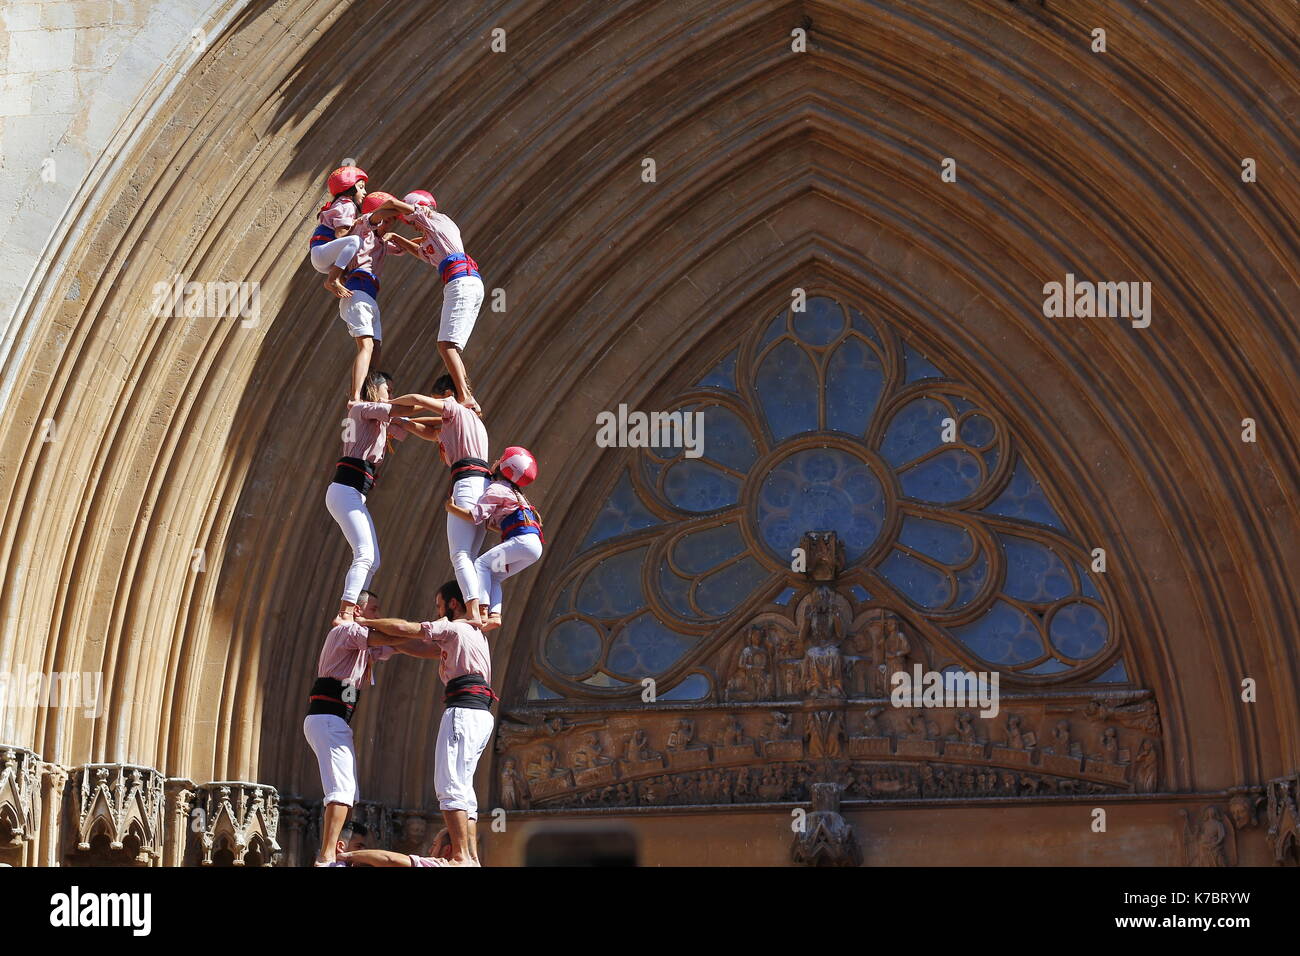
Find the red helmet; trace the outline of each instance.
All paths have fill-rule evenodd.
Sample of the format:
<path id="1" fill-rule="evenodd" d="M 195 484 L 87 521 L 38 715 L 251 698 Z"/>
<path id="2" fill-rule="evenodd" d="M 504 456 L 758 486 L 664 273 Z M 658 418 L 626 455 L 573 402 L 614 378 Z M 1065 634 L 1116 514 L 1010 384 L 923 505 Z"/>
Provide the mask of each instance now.
<path id="1" fill-rule="evenodd" d="M 537 462 L 533 455 L 526 449 L 520 446 L 510 446 L 504 450 L 501 457 L 500 470 L 505 477 L 517 485 L 522 486 L 529 484 L 536 479 L 538 472 Z"/>
<path id="2" fill-rule="evenodd" d="M 365 171 L 355 166 L 342 166 L 333 171 L 328 178 L 327 188 L 331 196 L 336 196 L 350 189 L 360 181 L 368 181 L 368 176 Z"/>
<path id="3" fill-rule="evenodd" d="M 411 206 L 428 205 L 435 209 L 437 208 L 436 201 L 431 193 L 425 190 L 414 190 L 403 197 L 403 201 Z M 410 222 L 406 215 L 401 215 L 402 222 Z"/>
<path id="4" fill-rule="evenodd" d="M 391 194 L 380 191 L 377 191 L 367 194 L 362 203 L 361 210 L 362 215 L 367 215 L 373 212 L 386 202 L 395 198 Z"/>

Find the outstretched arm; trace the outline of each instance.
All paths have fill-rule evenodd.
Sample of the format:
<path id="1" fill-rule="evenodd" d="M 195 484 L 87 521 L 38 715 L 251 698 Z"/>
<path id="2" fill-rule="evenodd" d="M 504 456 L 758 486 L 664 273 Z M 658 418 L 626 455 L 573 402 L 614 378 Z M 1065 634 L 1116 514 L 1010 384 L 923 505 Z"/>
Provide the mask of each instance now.
<path id="1" fill-rule="evenodd" d="M 397 233 L 392 233 L 385 237 L 394 243 L 402 250 L 413 255 L 418 255 L 421 245 L 407 237 L 401 235 Z"/>
<path id="2" fill-rule="evenodd" d="M 455 503 L 453 499 L 449 497 L 445 504 L 446 509 L 449 513 L 454 514 L 469 522 L 477 524 L 478 523 L 471 512 L 467 509 Z"/>
<path id="3" fill-rule="evenodd" d="M 399 214 L 409 214 L 413 212 L 415 207 L 395 198 L 386 201 L 370 213 L 370 221 L 372 225 L 377 226 Z"/>
<path id="4" fill-rule="evenodd" d="M 391 403 L 395 406 L 409 406 L 417 410 L 427 409 L 435 415 L 442 415 L 444 403 L 442 399 L 435 398 L 417 393 L 409 393 L 392 399 Z"/>
<path id="5" fill-rule="evenodd" d="M 440 435 L 442 418 L 435 416 L 430 416 L 416 419 L 406 418 L 397 419 L 410 433 L 428 441 L 436 441 Z"/>
<path id="6" fill-rule="evenodd" d="M 441 647 L 434 643 L 426 641 L 421 638 L 412 638 L 408 639 L 400 639 L 392 645 L 393 651 L 417 658 L 434 659 L 440 658 L 442 653 Z"/>
<path id="7" fill-rule="evenodd" d="M 392 618 L 374 619 L 364 619 L 358 615 L 355 622 L 371 629 L 368 645 L 375 646 L 395 645 L 404 640 L 421 637 L 421 623 Z"/>
<path id="8" fill-rule="evenodd" d="M 348 852 L 344 851 L 336 853 L 337 859 L 350 864 L 357 864 L 381 867 L 412 867 L 413 865 L 408 855 L 385 850 L 367 849 Z"/>

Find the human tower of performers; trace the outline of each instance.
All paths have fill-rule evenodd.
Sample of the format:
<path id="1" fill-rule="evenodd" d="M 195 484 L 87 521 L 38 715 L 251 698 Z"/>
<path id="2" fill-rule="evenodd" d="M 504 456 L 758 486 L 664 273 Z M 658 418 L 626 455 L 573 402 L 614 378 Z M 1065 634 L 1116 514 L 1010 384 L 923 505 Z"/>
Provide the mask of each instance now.
<path id="1" fill-rule="evenodd" d="M 329 199 L 310 238 L 310 261 L 338 302 L 339 313 L 356 345 L 340 456 L 324 499 L 353 553 L 337 613 L 321 651 L 303 731 L 319 762 L 325 805 L 321 843 L 314 865 L 478 866 L 474 771 L 493 730 L 490 649 L 485 635 L 501 626 L 502 582 L 540 559 L 544 542 L 539 514 L 520 490 L 537 477 L 537 462 L 526 448 L 509 446 L 489 465 L 489 438 L 462 359 L 485 293 L 476 261 L 465 253 L 459 229 L 425 190 L 412 191 L 402 199 L 380 191 L 368 192 L 368 175 L 356 166 L 343 166 L 328 176 Z M 435 787 L 445 824 L 425 857 L 356 847 L 365 831 L 349 824 L 349 842 L 340 839 L 358 794 L 356 752 L 350 726 L 363 686 L 373 685 L 372 664 L 396 654 L 438 659 L 445 704 L 435 746 Z M 417 622 L 381 616 L 380 598 L 370 584 L 381 563 L 376 530 L 366 503 L 393 444 L 410 436 L 436 443 L 451 474 L 446 523 L 448 547 L 455 574 L 435 595 L 436 620 Z M 380 274 L 387 256 L 409 254 L 436 268 L 444 287 L 437 346 L 446 368 L 429 395 L 410 393 L 395 396 L 391 375 L 378 370 L 383 336 L 379 303 Z M 488 529 L 500 533 L 501 543 L 482 552 Z M 418 237 L 401 236 L 399 222 L 415 227 Z"/>

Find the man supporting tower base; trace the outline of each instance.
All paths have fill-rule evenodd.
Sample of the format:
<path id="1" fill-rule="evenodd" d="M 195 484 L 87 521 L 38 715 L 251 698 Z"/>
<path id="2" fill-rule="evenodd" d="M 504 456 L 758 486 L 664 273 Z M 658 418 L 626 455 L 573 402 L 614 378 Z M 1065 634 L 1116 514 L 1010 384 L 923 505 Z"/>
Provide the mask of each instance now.
<path id="1" fill-rule="evenodd" d="M 369 644 L 416 657 L 440 659 L 439 673 L 445 687 L 444 706 L 435 750 L 435 786 L 451 842 L 451 865 L 479 865 L 477 842 L 477 802 L 472 783 L 477 764 L 491 737 L 494 723 L 490 708 L 498 698 L 491 690 L 491 666 L 489 645 L 480 630 L 465 621 L 465 602 L 456 580 L 440 587 L 435 599 L 439 620 L 417 623 L 396 619 L 357 619 L 371 630 Z"/>

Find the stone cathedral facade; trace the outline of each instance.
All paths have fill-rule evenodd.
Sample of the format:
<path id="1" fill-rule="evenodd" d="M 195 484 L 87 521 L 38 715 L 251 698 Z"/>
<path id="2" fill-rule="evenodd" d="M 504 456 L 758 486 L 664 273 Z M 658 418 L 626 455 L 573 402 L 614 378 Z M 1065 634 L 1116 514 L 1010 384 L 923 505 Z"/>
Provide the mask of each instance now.
<path id="1" fill-rule="evenodd" d="M 488 295 L 468 355 L 494 446 L 523 443 L 538 453 L 548 549 L 540 563 L 506 583 L 506 625 L 492 637 L 498 728 L 476 779 L 488 866 L 603 859 L 651 865 L 1263 865 L 1300 863 L 1300 394 L 1296 389 L 1300 193 L 1295 189 L 1294 5 L 1153 1 L 1117 20 L 1111 4 L 693 0 L 677 3 L 405 3 L 377 19 L 358 1 L 143 0 L 132 4 L 18 2 L 0 30 L 8 90 L 0 150 L 18 202 L 6 210 L 0 437 L 0 573 L 0 863 L 23 866 L 288 866 L 308 863 L 319 836 L 321 788 L 301 717 L 348 555 L 324 504 L 352 349 L 303 254 L 326 171 L 353 158 L 394 191 L 428 187 L 462 227 L 482 270 Z M 422 853 L 438 823 L 431 748 L 443 691 L 431 661 L 382 663 L 353 720 L 370 845 Z M 375 583 L 387 614 L 423 620 L 449 571 L 443 522 L 447 469 L 411 441 L 396 451 L 370 501 L 384 556 Z M 401 392 L 426 389 L 436 372 L 437 285 L 421 265 L 399 260 L 384 277 L 384 361 Z M 1045 309 L 1045 288 L 1068 281 L 1149 284 L 1149 322 Z M 236 314 L 167 291 L 194 283 L 256 288 L 256 307 Z M 896 700 L 895 687 L 928 674 L 971 692 L 959 707 Z M 602 418 L 618 421 L 616 442 L 597 439 Z M 997 709 L 980 704 L 996 675 Z"/>

